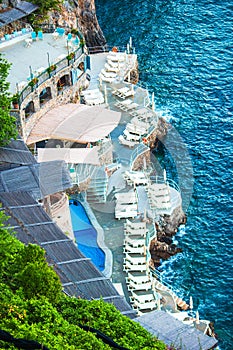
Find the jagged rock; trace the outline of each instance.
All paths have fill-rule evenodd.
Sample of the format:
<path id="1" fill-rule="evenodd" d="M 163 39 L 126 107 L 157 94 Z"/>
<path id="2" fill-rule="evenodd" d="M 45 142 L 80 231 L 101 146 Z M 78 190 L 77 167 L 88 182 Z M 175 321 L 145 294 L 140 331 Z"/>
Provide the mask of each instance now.
<path id="1" fill-rule="evenodd" d="M 160 222 L 156 222 L 157 239 L 152 240 L 150 245 L 150 249 L 151 257 L 156 268 L 160 265 L 160 260 L 167 260 L 169 257 L 181 252 L 183 250 L 172 243 L 172 238 L 176 233 L 179 226 L 180 225 L 186 222 L 186 217 L 181 207 L 178 207 L 173 211 L 171 215 L 164 215 L 160 218 Z"/>
<path id="2" fill-rule="evenodd" d="M 106 44 L 106 40 L 100 27 L 97 19 L 94 0 L 79 0 L 78 3 L 77 13 L 78 15 L 77 19 L 78 21 L 78 26 L 80 30 L 83 34 L 85 38 L 86 44 L 89 47 L 104 47 Z"/>

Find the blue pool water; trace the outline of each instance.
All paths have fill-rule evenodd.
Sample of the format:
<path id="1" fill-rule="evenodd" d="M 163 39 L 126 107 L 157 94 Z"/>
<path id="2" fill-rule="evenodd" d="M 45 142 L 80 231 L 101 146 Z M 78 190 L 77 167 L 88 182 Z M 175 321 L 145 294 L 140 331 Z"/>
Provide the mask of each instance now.
<path id="1" fill-rule="evenodd" d="M 70 203 L 70 210 L 73 230 L 77 244 L 79 249 L 86 257 L 90 258 L 96 267 L 101 271 L 103 271 L 105 266 L 105 255 L 102 249 L 98 247 L 97 240 L 97 233 L 90 221 L 87 215 L 85 210 L 79 201 L 71 200 Z"/>
<path id="2" fill-rule="evenodd" d="M 169 112 L 171 123 L 186 145 L 193 169 L 193 187 L 191 199 L 187 205 L 187 224 L 179 233 L 178 241 L 184 253 L 178 254 L 163 265 L 164 279 L 171 284 L 176 291 L 187 300 L 191 294 L 194 301 L 194 308 L 199 310 L 200 317 L 214 321 L 221 349 L 228 350 L 233 349 L 233 275 L 232 271 L 233 261 L 232 249 L 233 245 L 233 201 L 232 197 L 233 185 L 232 131 L 233 105 L 233 0 L 116 0 L 112 1 L 95 0 L 98 20 L 110 46 L 121 46 L 132 37 L 138 54 L 140 81 L 146 84 L 150 91 L 154 91 L 157 108 Z M 181 155 L 181 148 L 175 136 L 163 153 L 164 164 L 170 177 L 182 181 L 181 177 L 177 175 L 177 167 L 182 166 L 185 174 L 186 158 Z M 176 159 L 171 159 L 172 149 L 176 150 Z M 180 184 L 184 193 L 186 183 Z"/>

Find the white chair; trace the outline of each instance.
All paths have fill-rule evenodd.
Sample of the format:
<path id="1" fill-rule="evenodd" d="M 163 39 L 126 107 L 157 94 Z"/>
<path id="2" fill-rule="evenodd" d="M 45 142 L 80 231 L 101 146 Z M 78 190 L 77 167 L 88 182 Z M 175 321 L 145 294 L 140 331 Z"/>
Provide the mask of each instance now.
<path id="1" fill-rule="evenodd" d="M 107 77 L 104 75 L 100 73 L 99 76 L 99 80 L 102 81 L 109 83 L 111 83 L 115 81 L 117 79 L 115 78 Z"/>

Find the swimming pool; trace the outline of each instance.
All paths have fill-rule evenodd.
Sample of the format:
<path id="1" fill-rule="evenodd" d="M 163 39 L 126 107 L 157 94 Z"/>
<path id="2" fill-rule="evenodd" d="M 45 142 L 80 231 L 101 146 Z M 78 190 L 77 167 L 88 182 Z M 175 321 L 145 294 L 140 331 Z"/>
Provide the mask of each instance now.
<path id="1" fill-rule="evenodd" d="M 103 271 L 105 267 L 105 254 L 102 249 L 98 246 L 97 241 L 97 232 L 91 223 L 88 217 L 84 208 L 80 202 L 76 200 L 70 200 L 69 204 L 72 224 L 74 235 L 79 249 L 86 257 L 90 258 L 95 266 L 101 271 Z"/>

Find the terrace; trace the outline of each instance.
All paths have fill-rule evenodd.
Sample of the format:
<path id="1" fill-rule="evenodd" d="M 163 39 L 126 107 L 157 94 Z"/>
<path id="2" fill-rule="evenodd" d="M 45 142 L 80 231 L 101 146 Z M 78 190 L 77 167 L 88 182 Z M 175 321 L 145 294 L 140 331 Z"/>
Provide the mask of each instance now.
<path id="1" fill-rule="evenodd" d="M 12 64 L 8 79 L 10 86 L 10 92 L 13 94 L 22 91 L 22 88 L 29 83 L 34 76 L 39 76 L 55 63 L 56 65 L 56 72 L 63 67 L 58 66 L 57 64 L 64 59 L 66 60 L 66 65 L 69 65 L 68 61 L 66 58 L 71 52 L 79 50 L 79 57 L 82 53 L 82 50 L 80 50 L 79 45 L 75 45 L 71 48 L 68 44 L 67 35 L 62 36 L 57 39 L 54 39 L 54 35 L 50 33 L 43 33 L 43 39 L 32 40 L 30 47 L 27 43 L 30 38 L 31 40 L 31 32 L 28 32 L 9 41 L 4 41 L 0 43 L 0 51 L 7 60 Z M 47 78 L 49 78 L 49 74 L 47 74 Z M 23 87 L 23 83 L 25 83 Z"/>

